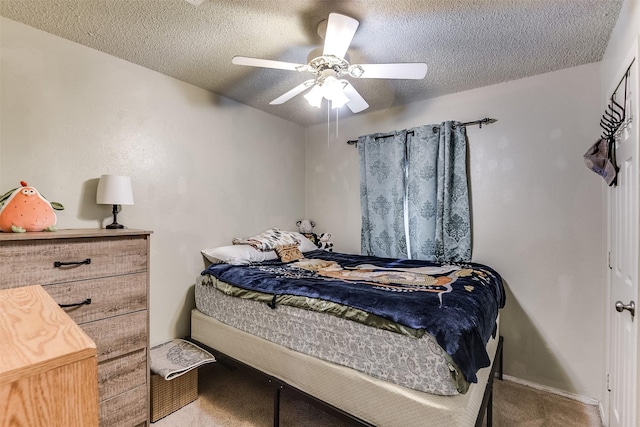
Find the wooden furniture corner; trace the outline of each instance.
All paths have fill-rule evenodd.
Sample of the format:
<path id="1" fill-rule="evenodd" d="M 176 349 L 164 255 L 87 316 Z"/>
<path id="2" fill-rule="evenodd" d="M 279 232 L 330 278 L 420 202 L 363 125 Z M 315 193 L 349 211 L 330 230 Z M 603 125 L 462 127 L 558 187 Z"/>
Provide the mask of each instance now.
<path id="1" fill-rule="evenodd" d="M 0 346 L 2 353 L 0 360 L 0 426 L 67 427 L 89 427 L 98 425 L 98 401 L 96 345 L 55 302 L 39 285 L 0 290 Z"/>

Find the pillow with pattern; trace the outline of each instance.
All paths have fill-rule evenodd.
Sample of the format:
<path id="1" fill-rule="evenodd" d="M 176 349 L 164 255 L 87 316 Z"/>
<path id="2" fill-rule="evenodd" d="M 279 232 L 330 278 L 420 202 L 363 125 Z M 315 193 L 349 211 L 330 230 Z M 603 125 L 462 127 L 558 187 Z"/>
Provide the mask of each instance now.
<path id="1" fill-rule="evenodd" d="M 274 250 L 276 246 L 287 245 L 292 244 L 299 245 L 300 241 L 292 232 L 282 231 L 277 228 L 272 228 L 260 234 L 247 239 L 234 238 L 232 242 L 234 245 L 243 244 L 250 245 L 261 251 L 270 251 Z"/>
<path id="2" fill-rule="evenodd" d="M 204 249 L 200 252 L 206 257 L 208 261 L 215 264 L 220 263 L 225 263 L 233 265 L 246 265 L 279 259 L 275 251 L 257 251 L 254 247 L 247 245 L 235 245 L 233 246 L 224 246 L 207 249 Z"/>
<path id="3" fill-rule="evenodd" d="M 290 244 L 288 245 L 275 246 L 275 250 L 279 257 L 282 262 L 287 263 L 301 259 L 305 258 L 302 253 L 299 249 L 297 244 Z"/>

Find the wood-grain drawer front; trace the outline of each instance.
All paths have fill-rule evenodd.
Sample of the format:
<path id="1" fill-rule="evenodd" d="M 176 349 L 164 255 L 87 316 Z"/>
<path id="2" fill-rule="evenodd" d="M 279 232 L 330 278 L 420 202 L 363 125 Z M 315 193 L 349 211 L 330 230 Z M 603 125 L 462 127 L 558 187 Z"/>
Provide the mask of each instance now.
<path id="1" fill-rule="evenodd" d="M 100 427 L 133 427 L 138 425 L 147 421 L 148 414 L 147 391 L 147 385 L 145 384 L 105 401 L 100 403 Z"/>
<path id="2" fill-rule="evenodd" d="M 59 284 L 43 286 L 58 304 L 76 304 L 90 298 L 92 303 L 73 307 L 62 308 L 77 324 L 82 324 L 105 318 L 116 316 L 132 312 L 144 310 L 147 308 L 147 273 L 138 273 L 127 275 Z"/>
<path id="3" fill-rule="evenodd" d="M 86 333 L 95 343 L 97 347 L 98 363 L 130 353 L 134 351 L 146 348 L 147 344 L 147 310 L 87 323 L 80 326 Z"/>
<path id="4" fill-rule="evenodd" d="M 0 275 L 0 288 L 5 288 L 35 284 L 43 285 L 140 272 L 147 271 L 147 240 L 138 236 L 126 236 L 115 238 L 35 240 L 5 242 L 0 247 L 0 257 L 2 261 L 2 275 Z M 91 263 L 54 267 L 54 262 L 80 262 L 89 259 Z"/>
<path id="5" fill-rule="evenodd" d="M 146 384 L 147 380 L 147 355 L 146 348 L 127 355 L 106 361 L 100 364 L 98 370 L 98 378 L 99 400 L 104 401 L 135 387 Z"/>

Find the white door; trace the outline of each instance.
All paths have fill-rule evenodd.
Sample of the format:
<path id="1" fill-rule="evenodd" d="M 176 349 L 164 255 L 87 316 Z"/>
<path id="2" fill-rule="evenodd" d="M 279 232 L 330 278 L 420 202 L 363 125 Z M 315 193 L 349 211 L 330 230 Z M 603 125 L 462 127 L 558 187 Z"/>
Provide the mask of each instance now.
<path id="1" fill-rule="evenodd" d="M 617 180 L 617 186 L 609 188 L 610 285 L 610 330 L 609 427 L 631 427 L 640 425 L 638 394 L 638 336 L 640 317 L 638 294 L 640 223 L 639 207 L 640 199 L 639 149 L 638 126 L 638 67 L 637 50 L 637 41 L 624 69 L 626 69 L 634 58 L 627 81 L 627 111 L 628 121 L 616 144 L 617 163 L 620 169 Z M 621 103 L 624 98 L 624 82 L 616 93 L 616 100 Z"/>

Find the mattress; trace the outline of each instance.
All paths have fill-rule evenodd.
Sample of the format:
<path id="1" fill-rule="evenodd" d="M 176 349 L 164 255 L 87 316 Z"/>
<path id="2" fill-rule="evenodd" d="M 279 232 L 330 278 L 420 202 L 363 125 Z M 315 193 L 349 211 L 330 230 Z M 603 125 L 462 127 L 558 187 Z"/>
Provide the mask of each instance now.
<path id="1" fill-rule="evenodd" d="M 299 352 L 330 362 L 354 369 L 377 378 L 423 392 L 444 395 L 453 395 L 466 392 L 469 385 L 458 371 L 450 356 L 440 347 L 433 337 L 427 334 L 417 338 L 376 328 L 325 313 L 306 310 L 279 304 L 275 310 L 262 302 L 229 296 L 217 290 L 214 284 L 218 280 L 210 276 L 199 276 L 195 289 L 196 308 L 201 312 L 235 328 Z"/>
<path id="2" fill-rule="evenodd" d="M 449 364 L 453 372 L 459 372 L 469 382 L 477 382 L 476 371 L 491 364 L 485 347 L 487 342 L 495 333 L 495 322 L 500 307 L 504 306 L 504 289 L 501 277 L 490 267 L 475 263 L 442 264 L 421 260 L 383 258 L 318 250 L 306 253 L 304 258 L 290 263 L 276 261 L 244 265 L 212 264 L 202 273 L 219 280 L 213 284 L 222 292 L 232 296 L 259 300 L 269 307 L 276 310 L 283 305 L 327 313 L 375 328 L 407 334 L 415 338 L 430 334 L 456 365 Z M 372 368 L 371 373 L 381 374 L 387 369 L 397 369 L 387 364 L 381 370 Z M 391 354 L 402 354 L 403 346 Z M 376 349 L 375 344 L 363 350 Z M 399 371 L 406 372 L 408 367 L 404 366 Z M 418 370 L 425 363 L 417 363 Z"/>
<path id="3" fill-rule="evenodd" d="M 226 324 L 195 309 L 192 312 L 191 338 L 259 370 L 373 425 L 389 427 L 415 427 L 427 425 L 434 427 L 457 427 L 474 425 L 480 409 L 492 366 L 478 370 L 478 383 L 471 384 L 467 393 L 450 396 L 445 396 L 422 392 L 382 380 L 342 365 L 322 360 L 255 336 Z M 498 335 L 487 343 L 487 350 L 493 365 L 498 345 Z"/>

